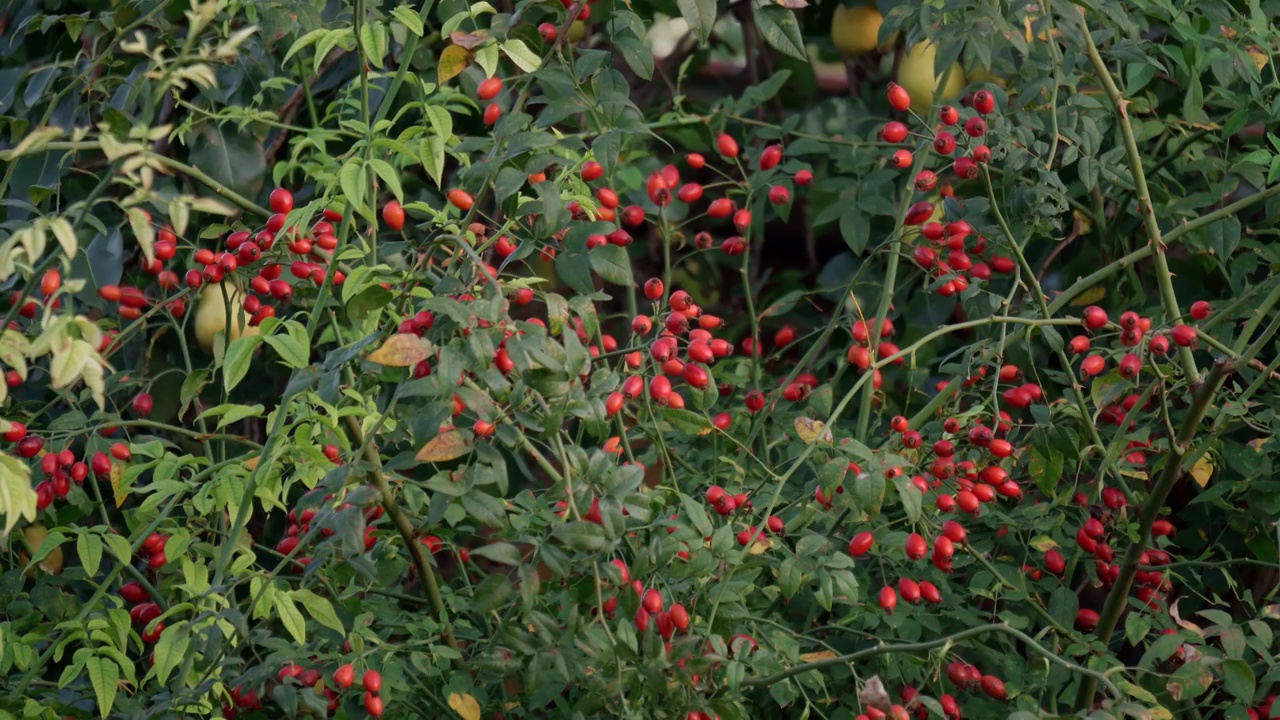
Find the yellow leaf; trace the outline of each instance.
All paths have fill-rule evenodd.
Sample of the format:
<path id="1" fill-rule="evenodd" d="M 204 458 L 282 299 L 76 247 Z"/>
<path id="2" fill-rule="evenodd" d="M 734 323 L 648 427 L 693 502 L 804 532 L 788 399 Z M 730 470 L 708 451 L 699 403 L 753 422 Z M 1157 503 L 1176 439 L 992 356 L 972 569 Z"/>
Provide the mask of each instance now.
<path id="1" fill-rule="evenodd" d="M 1247 55 L 1252 59 L 1260 72 L 1264 69 L 1269 62 L 1269 56 L 1257 46 L 1249 46 L 1246 50 Z"/>
<path id="2" fill-rule="evenodd" d="M 1090 289 L 1082 293 L 1071 301 L 1070 305 L 1075 306 L 1086 306 L 1094 304 L 1104 299 L 1106 295 L 1106 291 L 1105 287 L 1099 286 Z"/>
<path id="3" fill-rule="evenodd" d="M 1074 231 L 1077 236 L 1087 235 L 1092 229 L 1092 220 L 1090 217 L 1078 210 L 1073 210 L 1073 219 Z"/>
<path id="4" fill-rule="evenodd" d="M 1260 453 L 1263 452 L 1263 448 L 1269 439 L 1269 438 L 1264 437 L 1262 438 L 1257 438 L 1246 443 L 1247 446 L 1251 448 L 1256 452 Z"/>
<path id="5" fill-rule="evenodd" d="M 463 72 L 474 61 L 474 53 L 457 45 L 451 44 L 442 51 L 438 65 L 438 84 L 443 85 Z"/>
<path id="6" fill-rule="evenodd" d="M 1029 543 L 1029 545 L 1038 551 L 1045 552 L 1058 547 L 1058 544 L 1050 538 L 1046 536 L 1038 536 L 1033 538 Z"/>
<path id="7" fill-rule="evenodd" d="M 765 553 L 769 548 L 771 544 L 767 541 L 757 541 L 752 543 L 752 544 L 748 551 L 752 555 L 759 555 Z"/>
<path id="8" fill-rule="evenodd" d="M 805 663 L 810 663 L 823 660 L 831 659 L 837 657 L 835 652 L 828 650 L 802 654 L 799 659 Z"/>
<path id="9" fill-rule="evenodd" d="M 481 711 L 478 703 L 475 698 L 468 694 L 451 693 L 448 699 L 448 704 L 458 715 L 466 720 L 480 720 L 481 716 Z"/>
<path id="10" fill-rule="evenodd" d="M 109 478 L 117 508 L 121 507 L 129 495 L 130 487 L 122 487 L 125 473 L 125 469 L 123 465 L 112 460 Z"/>
<path id="11" fill-rule="evenodd" d="M 465 434 L 461 431 L 451 430 L 440 434 L 428 441 L 418 452 L 415 457 L 418 461 L 438 463 L 452 460 L 471 452 L 471 447 Z"/>
<path id="12" fill-rule="evenodd" d="M 794 422 L 794 426 L 802 442 L 806 444 L 811 444 L 819 440 L 829 444 L 832 440 L 832 434 L 826 427 L 824 422 L 801 416 L 796 418 Z"/>
<path id="13" fill-rule="evenodd" d="M 1191 473 L 1196 483 L 1202 488 L 1207 485 L 1214 472 L 1214 468 L 1211 458 L 1207 452 L 1199 458 L 1191 469 Z"/>
<path id="14" fill-rule="evenodd" d="M 399 333 L 390 337 L 377 349 L 368 356 L 369 361 L 390 367 L 410 367 L 429 356 L 429 348 L 426 342 L 414 333 Z"/>
<path id="15" fill-rule="evenodd" d="M 251 471 L 256 470 L 258 466 L 260 461 L 260 455 L 256 455 L 246 459 L 244 462 L 245 467 Z"/>

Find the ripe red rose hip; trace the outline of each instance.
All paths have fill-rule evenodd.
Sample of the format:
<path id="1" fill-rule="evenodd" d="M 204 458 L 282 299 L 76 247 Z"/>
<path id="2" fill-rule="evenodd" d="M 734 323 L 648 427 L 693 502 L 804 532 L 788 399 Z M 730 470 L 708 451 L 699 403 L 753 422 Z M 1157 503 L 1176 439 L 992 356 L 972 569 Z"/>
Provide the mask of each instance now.
<path id="1" fill-rule="evenodd" d="M 908 128 L 904 123 L 897 121 L 889 121 L 880 129 L 880 136 L 883 141 L 896 144 L 902 142 L 908 136 Z"/>
<path id="2" fill-rule="evenodd" d="M 724 157 L 736 158 L 740 152 L 738 143 L 732 136 L 726 133 L 722 133 L 717 137 L 716 144 L 717 149 Z"/>
<path id="3" fill-rule="evenodd" d="M 890 82 L 888 89 L 888 100 L 890 104 L 895 110 L 904 111 L 910 106 L 911 100 L 909 92 L 904 88 L 896 83 Z"/>

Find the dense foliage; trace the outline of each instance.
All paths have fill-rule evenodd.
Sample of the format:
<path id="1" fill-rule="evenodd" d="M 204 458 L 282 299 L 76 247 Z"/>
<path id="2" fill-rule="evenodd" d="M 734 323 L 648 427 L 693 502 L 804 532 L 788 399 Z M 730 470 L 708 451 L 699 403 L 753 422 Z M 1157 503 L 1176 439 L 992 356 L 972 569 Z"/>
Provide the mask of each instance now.
<path id="1" fill-rule="evenodd" d="M 564 717 L 709 718 L 1278 717 L 1280 574 L 1276 456 L 1280 251 L 1270 219 L 1280 211 L 1276 2 L 893 0 L 807 3 L 802 0 L 495 0 L 488 2 L 17 0 L 0 11 L 0 278 L 4 285 L 0 399 L 0 715 L 7 717 Z"/>

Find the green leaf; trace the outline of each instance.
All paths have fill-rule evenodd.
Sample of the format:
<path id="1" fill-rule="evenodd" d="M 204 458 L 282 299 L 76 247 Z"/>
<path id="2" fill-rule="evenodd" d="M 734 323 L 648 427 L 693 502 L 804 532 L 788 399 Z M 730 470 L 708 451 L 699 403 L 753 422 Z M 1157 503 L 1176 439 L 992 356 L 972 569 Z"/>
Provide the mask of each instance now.
<path id="1" fill-rule="evenodd" d="M 190 634 L 185 622 L 168 628 L 162 632 L 153 652 L 154 658 L 154 665 L 158 680 L 161 685 L 165 684 L 170 674 L 180 663 L 184 659 L 190 644 Z"/>
<path id="2" fill-rule="evenodd" d="M 128 539 L 118 534 L 110 533 L 104 536 L 104 540 L 114 556 L 119 560 L 127 563 L 133 561 L 133 551 Z"/>
<path id="3" fill-rule="evenodd" d="M 418 13 L 408 6 L 400 6 L 391 11 L 391 15 L 411 32 L 415 35 L 420 38 L 424 36 L 424 24 Z"/>
<path id="4" fill-rule="evenodd" d="M 808 60 L 800 28 L 793 11 L 780 6 L 756 6 L 755 15 L 757 26 L 762 36 L 769 45 L 785 54 L 803 61 Z"/>
<path id="5" fill-rule="evenodd" d="M 677 5 L 683 18 L 688 24 L 690 31 L 697 37 L 699 44 L 706 44 L 710 37 L 717 16 L 717 0 L 677 0 Z"/>
<path id="6" fill-rule="evenodd" d="M 905 474 L 895 478 L 895 483 L 905 511 L 909 520 L 914 524 L 920 520 L 923 502 L 923 495 Z"/>
<path id="7" fill-rule="evenodd" d="M 854 497 L 859 509 L 872 516 L 878 515 L 881 508 L 886 487 L 886 482 L 882 474 L 877 472 L 872 472 L 863 477 L 859 477 L 854 480 Z"/>
<path id="8" fill-rule="evenodd" d="M 780 565 L 778 571 L 778 585 L 784 597 L 791 598 L 797 593 L 804 578 L 798 562 L 793 558 L 788 557 Z"/>
<path id="9" fill-rule="evenodd" d="M 366 195 L 369 189 L 363 163 L 359 160 L 353 159 L 343 165 L 339 173 L 339 183 L 346 200 L 358 211 L 367 216 L 371 221 L 375 221 L 369 208 L 367 208 Z"/>
<path id="10" fill-rule="evenodd" d="M 277 612 L 282 624 L 299 645 L 304 644 L 306 637 L 305 620 L 290 595 L 282 592 L 276 594 L 274 599 Z"/>
<path id="11" fill-rule="evenodd" d="M 662 418 L 671 424 L 677 431 L 690 435 L 702 435 L 712 430 L 713 426 L 709 420 L 703 415 L 686 410 L 673 408 L 663 408 L 662 413 Z"/>
<path id="12" fill-rule="evenodd" d="M 1223 686 L 1228 692 L 1242 702 L 1251 703 L 1256 692 L 1256 679 L 1255 674 L 1251 666 L 1243 660 L 1237 659 L 1228 659 L 1222 664 Z"/>
<path id="13" fill-rule="evenodd" d="M 315 29 L 296 39 L 287 52 L 282 61 L 282 65 L 286 65 L 289 59 L 298 52 L 305 48 L 314 44 L 329 31 L 325 29 Z"/>
<path id="14" fill-rule="evenodd" d="M 303 605 L 309 615 L 320 624 L 340 634 L 346 634 L 346 629 L 337 615 L 331 602 L 327 599 L 307 589 L 298 589 L 293 591 L 292 597 Z"/>
<path id="15" fill-rule="evenodd" d="M 591 265 L 586 253 L 561 252 L 556 254 L 555 265 L 558 278 L 576 292 L 586 295 L 594 293 L 595 289 L 593 280 L 591 276 Z"/>
<path id="16" fill-rule="evenodd" d="M 224 384 L 228 392 L 235 388 L 247 375 L 249 371 L 254 350 L 263 339 L 261 335 L 243 335 L 230 343 L 225 355 L 223 368 Z"/>
<path id="17" fill-rule="evenodd" d="M 103 554 L 103 545 L 101 535 L 86 531 L 79 534 L 77 541 L 77 552 L 86 575 L 91 578 L 95 576 L 99 570 Z"/>
<path id="18" fill-rule="evenodd" d="M 702 504 L 693 498 L 685 494 L 681 493 L 681 505 L 684 512 L 693 526 L 702 537 L 710 536 L 714 530 L 712 523 Z"/>
<path id="19" fill-rule="evenodd" d="M 633 283 L 631 263 L 626 251 L 623 247 L 611 244 L 607 244 L 589 251 L 588 255 L 592 269 L 603 279 L 608 282 L 626 287 L 630 287 Z"/>
<path id="20" fill-rule="evenodd" d="M 604 550 L 609 544 L 602 527 L 594 523 L 583 521 L 570 521 L 555 528 L 552 533 L 554 537 L 571 549 L 593 552 Z"/>
<path id="21" fill-rule="evenodd" d="M 858 208 L 856 204 L 849 204 L 845 212 L 840 216 L 839 226 L 840 232 L 850 251 L 857 255 L 861 255 L 866 248 L 870 235 L 870 224 L 867 218 Z"/>
<path id="22" fill-rule="evenodd" d="M 118 687 L 119 677 L 119 669 L 114 661 L 90 653 L 85 660 L 85 668 L 96 695 L 100 715 L 103 719 L 109 716 Z"/>
<path id="23" fill-rule="evenodd" d="M 274 349 L 280 357 L 290 368 L 297 369 L 305 367 L 309 364 L 310 344 L 306 334 L 305 327 L 296 321 L 290 320 L 284 324 L 287 334 L 273 334 L 265 337 L 264 341 Z"/>
<path id="24" fill-rule="evenodd" d="M 389 43 L 387 28 L 380 22 L 366 22 L 360 29 L 360 44 L 366 60 L 374 66 L 379 68 L 383 66 Z"/>
<path id="25" fill-rule="evenodd" d="M 377 175 L 386 185 L 399 202 L 404 200 L 404 195 L 399 178 L 399 174 L 390 163 L 379 158 L 371 158 L 368 163 L 374 170 Z"/>
<path id="26" fill-rule="evenodd" d="M 541 66 L 541 58 L 535 53 L 521 40 L 517 38 L 511 38 L 502 44 L 502 50 L 512 62 L 524 72 L 532 73 Z"/>
<path id="27" fill-rule="evenodd" d="M 513 544 L 505 542 L 496 542 L 471 551 L 472 555 L 486 558 L 493 561 L 507 565 L 516 566 L 520 565 L 522 560 L 519 549 Z"/>

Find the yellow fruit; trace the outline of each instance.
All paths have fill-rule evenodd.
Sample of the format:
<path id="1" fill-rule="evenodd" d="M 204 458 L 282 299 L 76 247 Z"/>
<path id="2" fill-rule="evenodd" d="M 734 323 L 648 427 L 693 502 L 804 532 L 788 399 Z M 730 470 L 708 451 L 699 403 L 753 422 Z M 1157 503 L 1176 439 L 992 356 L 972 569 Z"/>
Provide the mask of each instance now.
<path id="1" fill-rule="evenodd" d="M 206 354 L 213 354 L 214 343 L 217 333 L 225 331 L 227 327 L 227 303 L 229 299 L 232 324 L 228 342 L 237 339 L 243 335 L 257 335 L 261 330 L 256 326 L 250 326 L 248 314 L 243 311 L 243 297 L 239 290 L 229 283 L 224 282 L 216 285 L 206 285 L 201 293 L 200 303 L 195 319 L 195 329 L 198 344 Z"/>
<path id="2" fill-rule="evenodd" d="M 1009 84 L 1007 80 L 994 74 L 989 70 L 982 68 L 978 68 L 967 72 L 966 76 L 969 83 L 992 84 L 1002 88 L 1008 88 Z"/>
<path id="3" fill-rule="evenodd" d="M 911 109 L 919 115 L 924 115 L 928 113 L 932 105 L 934 93 L 941 84 L 942 77 L 934 73 L 936 46 L 926 39 L 912 47 L 904 56 L 899 67 L 897 82 L 908 91 L 911 97 Z M 949 101 L 958 98 L 967 84 L 964 71 L 958 63 L 953 63 L 947 77 L 947 84 L 942 88 L 940 97 L 942 101 Z"/>
<path id="4" fill-rule="evenodd" d="M 568 33 L 568 40 L 574 43 L 578 42 L 584 38 L 586 34 L 586 26 L 584 21 L 578 20 L 571 23 Z"/>
<path id="5" fill-rule="evenodd" d="M 877 41 L 883 17 L 874 4 L 854 6 L 840 4 L 836 7 L 831 26 L 831 39 L 838 50 L 844 54 L 853 56 L 868 54 L 878 49 L 882 51 L 891 46 L 896 39 L 896 34 L 879 47 Z"/>
<path id="6" fill-rule="evenodd" d="M 38 553 L 49 534 L 46 527 L 41 524 L 37 523 L 23 527 L 23 532 L 29 547 L 32 553 Z M 42 570 L 53 575 L 60 573 L 64 563 L 64 555 L 60 546 L 51 551 L 39 565 Z"/>

